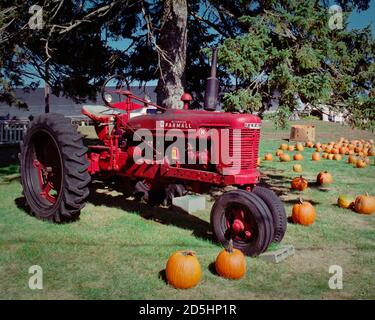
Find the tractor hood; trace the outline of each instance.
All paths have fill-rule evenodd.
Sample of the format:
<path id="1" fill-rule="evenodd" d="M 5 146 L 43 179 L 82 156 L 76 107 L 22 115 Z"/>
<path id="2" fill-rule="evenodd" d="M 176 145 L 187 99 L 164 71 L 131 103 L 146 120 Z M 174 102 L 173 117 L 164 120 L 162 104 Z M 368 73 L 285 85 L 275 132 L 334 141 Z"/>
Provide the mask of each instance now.
<path id="1" fill-rule="evenodd" d="M 188 130 L 189 129 L 197 129 L 203 127 L 213 128 L 252 129 L 259 129 L 261 124 L 261 120 L 259 117 L 249 114 L 219 112 L 215 112 L 202 110 L 185 110 L 167 109 L 164 113 L 148 115 L 142 115 L 129 119 L 128 124 L 130 128 L 135 129 L 145 128 L 151 130 L 163 128 L 167 130 L 172 129 Z"/>

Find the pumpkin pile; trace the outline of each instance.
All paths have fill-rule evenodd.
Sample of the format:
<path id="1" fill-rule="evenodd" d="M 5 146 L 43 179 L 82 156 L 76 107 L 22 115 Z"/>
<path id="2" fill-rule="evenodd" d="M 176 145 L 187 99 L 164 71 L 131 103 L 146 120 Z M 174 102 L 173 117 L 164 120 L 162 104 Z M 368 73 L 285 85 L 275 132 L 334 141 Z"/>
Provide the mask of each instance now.
<path id="1" fill-rule="evenodd" d="M 359 140 L 350 140 L 343 137 L 336 141 L 331 141 L 327 143 L 322 143 L 318 142 L 314 144 L 311 142 L 306 142 L 305 147 L 310 148 L 315 148 L 315 151 L 312 155 L 312 161 L 320 161 L 320 153 L 322 153 L 322 159 L 341 161 L 344 155 L 348 155 L 347 163 L 352 164 L 356 168 L 364 168 L 370 164 L 370 157 L 375 156 L 375 147 L 373 138 L 367 141 L 363 139 Z M 375 159 L 374 162 L 375 165 Z"/>
<path id="2" fill-rule="evenodd" d="M 338 206 L 342 208 L 349 208 L 360 214 L 364 214 L 369 215 L 374 213 L 375 211 L 375 197 L 371 196 L 367 193 L 364 195 L 360 195 L 355 198 L 349 195 L 340 195 L 337 201 Z"/>

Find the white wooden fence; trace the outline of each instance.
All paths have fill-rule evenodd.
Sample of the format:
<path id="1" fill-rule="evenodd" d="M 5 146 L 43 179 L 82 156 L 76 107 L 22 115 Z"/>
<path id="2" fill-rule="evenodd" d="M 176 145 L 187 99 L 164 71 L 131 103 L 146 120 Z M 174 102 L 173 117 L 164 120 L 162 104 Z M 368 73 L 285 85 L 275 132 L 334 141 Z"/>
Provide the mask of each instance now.
<path id="1" fill-rule="evenodd" d="M 21 142 L 23 138 L 24 133 L 26 132 L 27 126 L 29 122 L 28 120 L 0 120 L 0 144 L 17 144 Z"/>
<path id="2" fill-rule="evenodd" d="M 17 144 L 21 142 L 26 131 L 27 127 L 29 123 L 29 120 L 22 120 L 16 119 L 18 120 L 0 120 L 0 144 Z M 74 117 L 68 117 L 73 125 L 79 126 L 86 125 L 92 125 L 93 121 L 87 117 L 79 116 Z"/>

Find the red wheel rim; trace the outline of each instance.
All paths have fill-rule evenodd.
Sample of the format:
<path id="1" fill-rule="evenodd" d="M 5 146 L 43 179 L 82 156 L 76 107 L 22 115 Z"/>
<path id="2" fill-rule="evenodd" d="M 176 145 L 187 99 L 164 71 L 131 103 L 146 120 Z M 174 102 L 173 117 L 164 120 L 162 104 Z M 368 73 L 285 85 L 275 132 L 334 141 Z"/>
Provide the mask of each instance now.
<path id="1" fill-rule="evenodd" d="M 28 153 L 27 178 L 28 187 L 35 202 L 44 207 L 54 206 L 58 200 L 62 184 L 63 171 L 62 158 L 57 143 L 52 135 L 45 130 L 41 130 L 36 133 L 33 136 L 30 143 L 30 149 Z"/>
<path id="2" fill-rule="evenodd" d="M 35 159 L 34 158 L 33 164 L 36 169 L 37 169 L 38 173 L 38 179 L 41 191 L 40 190 L 40 195 L 51 203 L 54 204 L 56 201 L 56 194 L 53 194 L 57 191 L 56 190 L 54 186 L 53 172 L 52 167 L 47 167 L 40 162 L 39 160 Z"/>
<path id="3" fill-rule="evenodd" d="M 252 221 L 251 216 L 246 208 L 242 207 L 239 205 L 235 205 L 228 207 L 225 211 L 225 221 L 226 229 L 225 234 L 230 238 L 237 241 L 248 242 L 252 240 L 254 232 L 254 227 L 253 229 L 254 224 Z"/>

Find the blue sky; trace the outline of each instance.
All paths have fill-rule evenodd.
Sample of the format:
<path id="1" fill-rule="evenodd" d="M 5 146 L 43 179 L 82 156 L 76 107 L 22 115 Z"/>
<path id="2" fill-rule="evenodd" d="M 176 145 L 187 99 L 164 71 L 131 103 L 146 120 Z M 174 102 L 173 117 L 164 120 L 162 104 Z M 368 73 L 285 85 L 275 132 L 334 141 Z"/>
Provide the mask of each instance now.
<path id="1" fill-rule="evenodd" d="M 348 24 L 349 29 L 358 29 L 363 28 L 370 24 L 372 25 L 372 33 L 375 38 L 375 0 L 370 1 L 370 6 L 368 10 L 360 12 L 352 12 L 352 13 L 349 19 L 349 26 Z"/>

